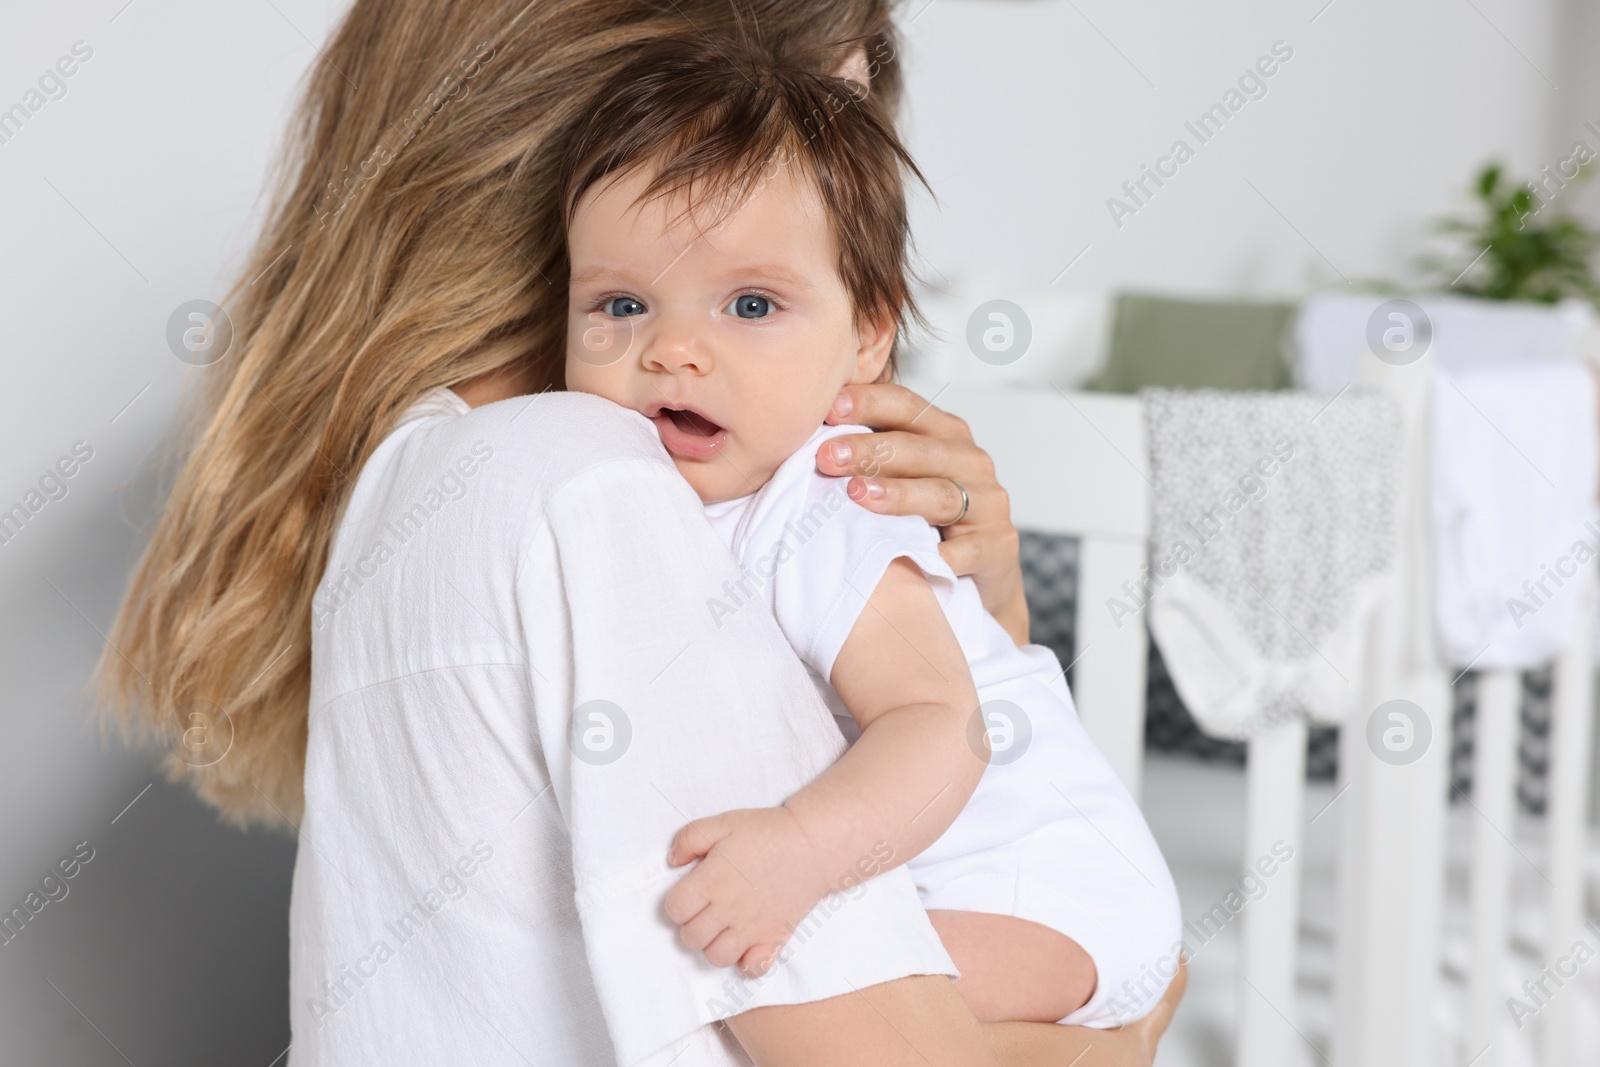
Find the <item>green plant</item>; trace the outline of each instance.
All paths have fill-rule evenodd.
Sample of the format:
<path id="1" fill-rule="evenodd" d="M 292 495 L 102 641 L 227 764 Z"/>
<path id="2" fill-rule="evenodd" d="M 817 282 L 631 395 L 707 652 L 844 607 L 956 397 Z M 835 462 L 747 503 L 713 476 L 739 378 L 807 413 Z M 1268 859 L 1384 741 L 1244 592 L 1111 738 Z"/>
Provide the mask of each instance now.
<path id="1" fill-rule="evenodd" d="M 1442 289 L 1490 300 L 1521 300 L 1552 304 L 1568 297 L 1580 297 L 1600 307 L 1600 288 L 1592 269 L 1592 259 L 1600 244 L 1600 233 L 1535 197 L 1529 185 L 1505 178 L 1499 164 L 1488 163 L 1479 174 L 1473 191 L 1481 209 L 1477 218 L 1444 218 L 1435 223 L 1436 232 L 1459 238 L 1464 248 L 1451 256 L 1426 256 L 1416 265 Z M 1568 184 L 1584 181 L 1590 175 L 1585 162 Z"/>

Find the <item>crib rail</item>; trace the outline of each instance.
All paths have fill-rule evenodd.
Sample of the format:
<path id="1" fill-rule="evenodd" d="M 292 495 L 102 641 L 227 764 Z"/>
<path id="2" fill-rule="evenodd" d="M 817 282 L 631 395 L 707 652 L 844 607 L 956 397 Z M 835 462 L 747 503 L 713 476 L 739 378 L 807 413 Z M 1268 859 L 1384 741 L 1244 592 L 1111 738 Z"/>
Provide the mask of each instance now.
<path id="1" fill-rule="evenodd" d="M 1332 803 L 1315 812 L 1305 810 L 1305 724 L 1281 721 L 1251 737 L 1247 765 L 1246 864 L 1284 840 L 1301 850 L 1311 818 L 1338 821 L 1333 1063 L 1340 1067 L 1400 1067 L 1449 1061 L 1490 1067 L 1501 1062 L 1512 1026 L 1502 984 L 1508 957 L 1511 879 L 1516 865 L 1528 862 L 1514 848 L 1516 728 L 1520 688 L 1516 675 L 1490 672 L 1480 677 L 1471 848 L 1470 958 L 1465 1032 L 1441 1035 L 1436 1028 L 1452 707 L 1450 674 L 1441 663 L 1433 633 L 1432 546 L 1428 512 L 1431 356 L 1400 368 L 1363 356 L 1357 381 L 1389 392 L 1401 407 L 1396 566 L 1385 579 L 1385 606 L 1368 634 L 1370 673 L 1361 679 L 1364 713 L 1340 731 L 1340 780 Z M 964 385 L 941 395 L 940 403 L 966 420 L 992 455 L 1019 528 L 1081 538 L 1074 693 L 1083 722 L 1137 797 L 1143 748 L 1146 641 L 1144 619 L 1114 621 L 1106 603 L 1139 580 L 1147 561 L 1151 488 L 1141 406 L 1135 398 L 1067 392 L 1048 386 Z M 1545 881 L 1548 899 L 1544 952 L 1551 962 L 1568 955 L 1582 928 L 1589 758 L 1591 750 L 1595 572 L 1591 566 L 1564 591 L 1581 598 L 1581 627 L 1556 669 Z M 1274 879 L 1274 890 L 1243 912 L 1236 1064 L 1251 1067 L 1321 1062 L 1294 1016 L 1298 966 L 1299 864 L 1286 864 Z M 1432 739 L 1409 763 L 1380 760 L 1367 742 L 1367 714 L 1394 699 L 1408 701 L 1424 718 Z M 1542 1067 L 1577 1067 L 1575 996 L 1551 998 L 1534 1019 Z"/>
<path id="2" fill-rule="evenodd" d="M 1427 512 L 1432 355 L 1406 366 L 1391 366 L 1365 354 L 1358 365 L 1358 381 L 1388 391 L 1401 405 L 1404 430 L 1398 522 L 1400 541 L 1392 603 L 1399 628 L 1383 651 L 1374 683 L 1417 694 L 1433 725 L 1435 753 L 1402 771 L 1421 771 L 1402 784 L 1382 781 L 1390 771 L 1359 745 L 1342 747 L 1352 758 L 1350 784 L 1357 800 L 1339 855 L 1340 878 L 1368 877 L 1365 921 L 1343 929 L 1337 978 L 1340 1021 L 1335 1044 L 1335 1064 L 1435 1062 L 1432 996 L 1437 980 L 1450 699 L 1447 677 L 1433 637 L 1431 537 Z M 1514 671 L 1485 671 L 1478 677 L 1472 795 L 1459 798 L 1470 810 L 1469 955 L 1464 1034 L 1444 1036 L 1456 1043 L 1450 1058 L 1486 1067 L 1507 1063 L 1508 1038 L 1516 1030 L 1506 992 L 1513 878 L 1516 866 L 1532 862 L 1516 849 L 1516 772 L 1521 683 Z M 1555 670 L 1548 814 L 1544 824 L 1546 868 L 1537 872 L 1546 890 L 1544 956 L 1552 962 L 1568 955 L 1582 927 L 1588 779 L 1593 707 L 1595 568 L 1582 568 L 1562 592 L 1578 600 L 1577 625 Z M 1542 1067 L 1577 1067 L 1575 995 L 1551 997 L 1531 1021 Z M 1395 906 L 1417 930 L 1398 960 L 1377 932 L 1373 909 Z M 1381 885 L 1399 886 L 1407 875 L 1418 880 L 1417 889 L 1385 904 Z M 1398 855 L 1391 848 L 1402 837 L 1411 837 L 1414 854 Z M 1340 914 L 1350 923 L 1358 915 L 1353 906 Z"/>

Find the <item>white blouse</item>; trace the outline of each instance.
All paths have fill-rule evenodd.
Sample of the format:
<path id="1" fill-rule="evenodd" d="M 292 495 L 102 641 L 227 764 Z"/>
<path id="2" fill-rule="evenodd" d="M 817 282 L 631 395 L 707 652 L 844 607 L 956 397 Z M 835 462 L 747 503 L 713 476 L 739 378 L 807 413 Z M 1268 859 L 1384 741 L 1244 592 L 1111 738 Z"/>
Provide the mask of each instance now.
<path id="1" fill-rule="evenodd" d="M 306 804 L 290 908 L 293 1067 L 359 1064 L 731 1065 L 749 1062 L 714 1021 L 759 1005 L 813 1001 L 910 974 L 955 973 L 902 867 L 819 903 L 769 976 L 749 982 L 684 948 L 660 904 L 680 873 L 664 863 L 670 838 L 686 821 L 730 809 L 777 804 L 836 760 L 845 744 L 803 666 L 765 610 L 714 620 L 705 606 L 739 572 L 643 416 L 587 394 L 551 393 L 472 408 L 443 388 L 413 407 L 360 471 L 314 602 Z"/>

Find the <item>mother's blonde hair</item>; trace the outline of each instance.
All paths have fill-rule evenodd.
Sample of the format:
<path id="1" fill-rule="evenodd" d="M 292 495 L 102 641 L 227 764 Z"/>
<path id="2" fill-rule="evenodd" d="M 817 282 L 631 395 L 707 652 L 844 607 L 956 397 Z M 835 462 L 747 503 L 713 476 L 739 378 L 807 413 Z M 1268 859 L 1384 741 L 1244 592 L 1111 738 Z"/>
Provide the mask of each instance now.
<path id="1" fill-rule="evenodd" d="M 264 228 L 225 304 L 235 332 L 228 355 L 206 370 L 180 445 L 181 464 L 95 672 L 103 705 L 130 734 L 174 741 L 190 726 L 213 731 L 204 759 L 175 744 L 166 766 L 237 823 L 299 821 L 309 699 L 311 603 L 340 513 L 359 470 L 401 412 L 429 391 L 494 372 L 513 372 L 534 389 L 560 386 L 567 273 L 558 187 L 566 142 L 598 89 L 644 42 L 669 34 L 733 34 L 758 41 L 784 61 L 831 71 L 865 45 L 874 106 L 893 108 L 900 82 L 886 0 L 356 0 L 310 72 L 274 182 L 275 194 Z"/>

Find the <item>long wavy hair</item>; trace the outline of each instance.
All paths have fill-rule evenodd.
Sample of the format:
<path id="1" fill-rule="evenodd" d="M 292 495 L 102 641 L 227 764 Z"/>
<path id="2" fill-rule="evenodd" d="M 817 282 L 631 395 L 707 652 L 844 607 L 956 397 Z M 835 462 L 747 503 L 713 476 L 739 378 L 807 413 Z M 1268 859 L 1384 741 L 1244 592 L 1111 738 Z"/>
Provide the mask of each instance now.
<path id="1" fill-rule="evenodd" d="M 539 388 L 561 388 L 567 273 L 558 183 L 567 143 L 601 86 L 645 43 L 665 35 L 732 35 L 770 50 L 776 61 L 834 71 L 863 46 L 872 83 L 868 104 L 892 114 L 901 88 L 888 0 L 356 0 L 310 71 L 272 181 L 272 200 L 258 240 L 224 302 L 233 334 L 223 359 L 197 372 L 199 386 L 174 437 L 172 485 L 95 669 L 100 706 L 129 736 L 169 743 L 166 768 L 236 823 L 294 824 L 300 819 L 310 684 L 310 609 L 340 514 L 362 465 L 405 409 L 432 389 L 499 372 Z"/>

